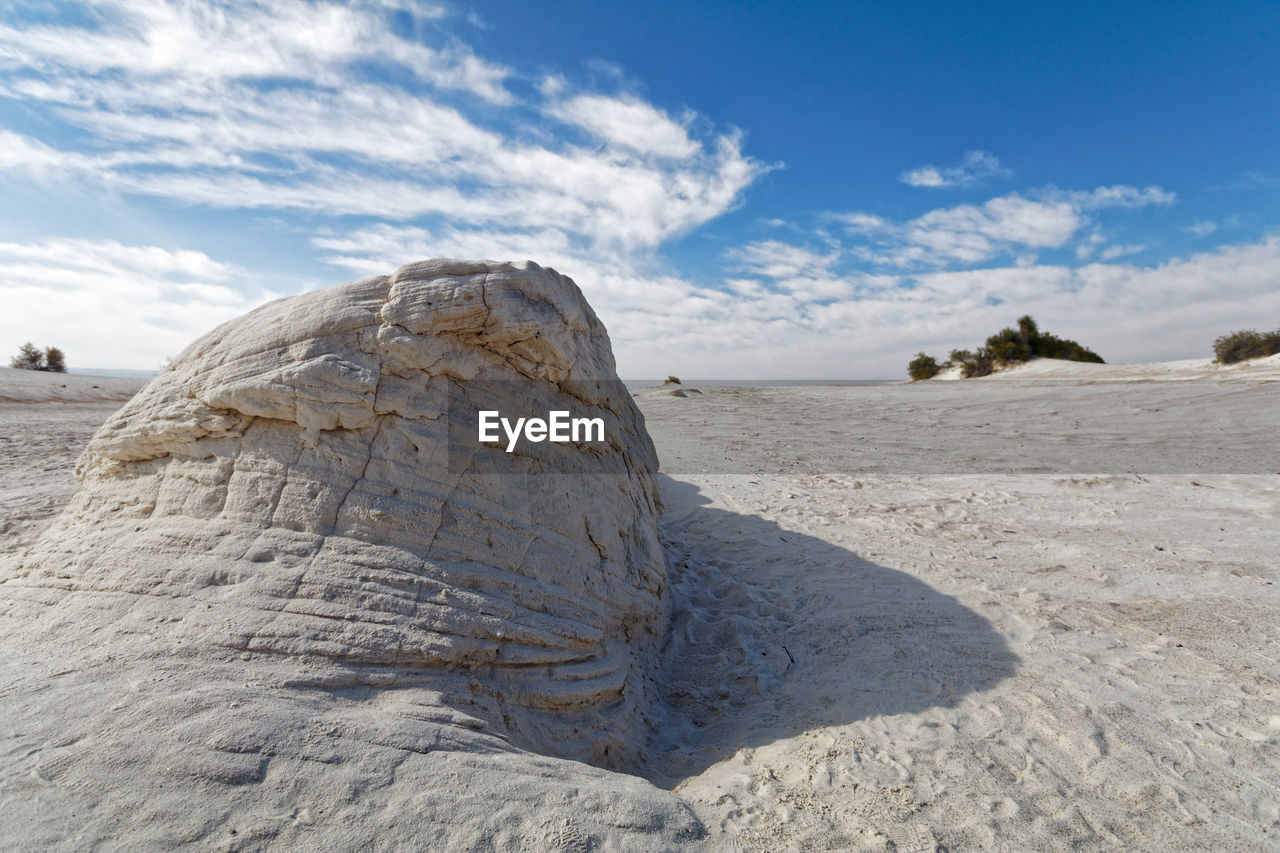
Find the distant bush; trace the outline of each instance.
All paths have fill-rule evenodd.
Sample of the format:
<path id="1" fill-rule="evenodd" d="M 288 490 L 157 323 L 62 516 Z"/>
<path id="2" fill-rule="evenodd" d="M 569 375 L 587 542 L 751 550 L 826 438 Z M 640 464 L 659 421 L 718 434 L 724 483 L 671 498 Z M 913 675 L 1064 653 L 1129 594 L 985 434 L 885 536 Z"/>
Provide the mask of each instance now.
<path id="1" fill-rule="evenodd" d="M 1084 362 L 1105 363 L 1104 359 L 1096 353 L 1071 340 L 1060 339 L 1051 334 L 1044 334 L 1039 336 L 1035 344 L 1035 356 Z"/>
<path id="2" fill-rule="evenodd" d="M 44 369 L 51 372 L 65 373 L 67 370 L 65 362 L 65 355 L 59 348 L 53 347 L 49 347 L 44 351 L 45 359 L 45 364 Z"/>
<path id="3" fill-rule="evenodd" d="M 912 381 L 918 381 L 931 378 L 939 372 L 939 366 L 935 358 L 921 352 L 909 363 L 908 372 Z"/>
<path id="4" fill-rule="evenodd" d="M 21 346 L 17 355 L 11 358 L 10 363 L 11 368 L 30 370 L 43 370 L 45 366 L 45 360 L 44 353 L 32 343 L 28 342 Z"/>
<path id="5" fill-rule="evenodd" d="M 9 366 L 18 369 L 57 372 L 66 373 L 65 355 L 61 350 L 55 347 L 49 347 L 42 351 L 29 341 L 21 346 L 17 355 L 11 358 Z"/>
<path id="6" fill-rule="evenodd" d="M 990 348 L 984 346 L 973 352 L 965 350 L 952 352 L 952 362 L 960 367 L 961 377 L 966 378 L 979 377 L 989 375 L 994 372 L 996 365 L 996 359 Z"/>
<path id="7" fill-rule="evenodd" d="M 1280 352 L 1280 329 L 1272 332 L 1260 333 L 1255 330 L 1240 330 L 1217 338 L 1213 345 L 1216 361 L 1226 364 L 1234 363 L 1244 360 L 1269 356 Z"/>
<path id="8" fill-rule="evenodd" d="M 969 378 L 990 375 L 1000 365 L 1029 361 L 1036 357 L 1052 358 L 1086 362 L 1105 363 L 1099 355 L 1076 342 L 1040 332 L 1033 318 L 1027 315 L 1019 319 L 1017 328 L 1006 328 L 989 337 L 984 345 L 975 351 L 952 350 L 949 363 L 959 366 L 962 377 Z M 920 359 L 922 354 L 907 367 L 909 374 Z"/>
<path id="9" fill-rule="evenodd" d="M 1017 330 L 1010 328 L 1006 328 L 988 338 L 985 348 L 996 362 L 1021 362 L 1030 360 L 1034 353 L 1031 344 L 1021 338 Z"/>

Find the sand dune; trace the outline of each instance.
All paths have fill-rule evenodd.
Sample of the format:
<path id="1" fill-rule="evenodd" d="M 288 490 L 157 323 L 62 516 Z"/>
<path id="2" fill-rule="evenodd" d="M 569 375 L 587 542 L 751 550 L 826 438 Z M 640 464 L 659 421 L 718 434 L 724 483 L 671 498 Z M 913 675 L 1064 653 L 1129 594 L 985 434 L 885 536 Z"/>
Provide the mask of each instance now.
<path id="1" fill-rule="evenodd" d="M 985 380 L 1066 380 L 1081 381 L 1100 380 L 1123 381 L 1154 380 L 1257 380 L 1268 381 L 1280 379 L 1280 353 L 1269 357 L 1249 360 L 1228 365 L 1218 363 L 1212 359 L 1195 359 L 1161 362 L 1122 364 L 1101 364 L 1041 358 L 1002 369 L 986 377 L 976 377 Z M 943 371 L 933 379 L 949 380 L 960 379 L 959 369 L 953 367 Z"/>

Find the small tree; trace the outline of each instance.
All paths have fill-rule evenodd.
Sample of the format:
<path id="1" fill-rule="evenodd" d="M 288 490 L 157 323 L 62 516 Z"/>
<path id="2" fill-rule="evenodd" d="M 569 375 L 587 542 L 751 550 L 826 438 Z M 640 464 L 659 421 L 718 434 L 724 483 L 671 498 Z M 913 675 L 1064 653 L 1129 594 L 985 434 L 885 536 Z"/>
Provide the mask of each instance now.
<path id="1" fill-rule="evenodd" d="M 1033 354 L 1031 345 L 1024 341 L 1019 331 L 1011 328 L 1005 328 L 988 338 L 986 346 L 994 360 L 1000 362 L 1021 362 L 1029 360 Z"/>
<path id="2" fill-rule="evenodd" d="M 1018 320 L 1018 338 L 1021 344 L 1029 348 L 1034 349 L 1035 344 L 1039 336 L 1038 327 L 1033 318 L 1029 315 L 1025 315 Z"/>
<path id="3" fill-rule="evenodd" d="M 17 369 L 32 370 L 46 370 L 45 359 L 45 354 L 31 342 L 27 342 L 20 347 L 18 355 L 11 358 L 10 366 Z"/>
<path id="4" fill-rule="evenodd" d="M 65 355 L 58 347 L 47 347 L 44 352 L 45 365 L 43 369 L 51 372 L 66 373 L 67 369 L 65 362 Z"/>
<path id="5" fill-rule="evenodd" d="M 908 365 L 908 372 L 912 381 L 918 381 L 931 378 L 939 372 L 939 366 L 935 359 L 921 351 Z"/>

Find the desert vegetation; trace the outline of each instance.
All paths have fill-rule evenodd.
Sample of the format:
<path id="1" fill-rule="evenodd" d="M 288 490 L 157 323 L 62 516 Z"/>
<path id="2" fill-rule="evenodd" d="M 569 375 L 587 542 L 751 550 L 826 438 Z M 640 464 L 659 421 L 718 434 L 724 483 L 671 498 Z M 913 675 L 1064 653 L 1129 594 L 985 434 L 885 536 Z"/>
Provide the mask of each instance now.
<path id="1" fill-rule="evenodd" d="M 1036 322 L 1029 314 L 1018 320 L 1017 328 L 1007 327 L 989 337 L 984 345 L 974 350 L 953 350 L 945 366 L 958 365 L 964 378 L 988 376 L 1001 366 L 1030 360 L 1037 357 L 1100 363 L 1106 363 L 1098 354 L 1074 341 L 1058 337 L 1050 333 L 1040 331 Z M 929 378 L 939 371 L 936 361 L 922 352 L 907 367 L 912 380 Z M 932 362 L 932 372 L 924 376 Z"/>
<path id="2" fill-rule="evenodd" d="M 912 381 L 918 381 L 931 378 L 939 372 L 940 368 L 936 359 L 920 351 L 915 358 L 908 364 L 908 372 Z"/>
<path id="3" fill-rule="evenodd" d="M 1225 365 L 1250 359 L 1264 357 L 1280 353 L 1280 329 L 1270 332 L 1259 333 L 1255 330 L 1240 330 L 1218 337 L 1213 344 L 1216 361 Z"/>
<path id="4" fill-rule="evenodd" d="M 43 350 L 28 341 L 20 347 L 18 354 L 11 358 L 9 366 L 19 369 L 65 373 L 67 371 L 64 352 L 56 347 L 48 347 Z"/>

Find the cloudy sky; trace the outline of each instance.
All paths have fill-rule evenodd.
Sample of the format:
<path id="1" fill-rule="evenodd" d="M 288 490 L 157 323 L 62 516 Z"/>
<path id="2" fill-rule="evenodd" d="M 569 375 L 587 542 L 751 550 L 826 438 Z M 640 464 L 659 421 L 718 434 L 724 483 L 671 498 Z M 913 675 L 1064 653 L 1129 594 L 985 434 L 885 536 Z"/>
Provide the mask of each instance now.
<path id="1" fill-rule="evenodd" d="M 437 256 L 536 260 L 575 278 L 609 328 L 623 377 L 899 378 L 913 353 L 971 346 L 1024 313 L 1118 362 L 1207 356 L 1215 336 L 1240 327 L 1280 328 L 1280 4 L 1250 3 L 779 3 L 751 9 L 685 0 L 443 3 L 391 0 L 353 2 L 98 0 L 82 4 L 0 4 L 0 348 L 10 353 L 26 340 L 63 347 L 74 367 L 153 369 L 203 331 L 264 301 Z"/>

